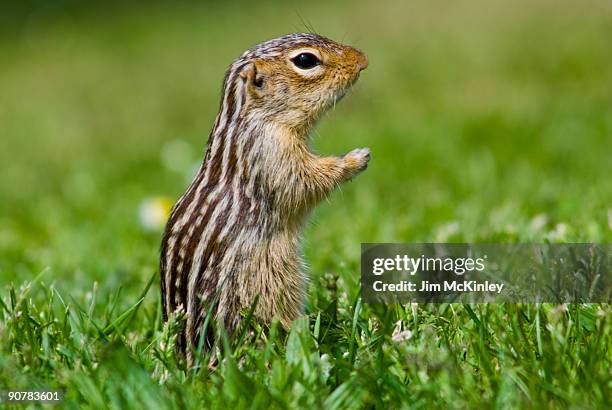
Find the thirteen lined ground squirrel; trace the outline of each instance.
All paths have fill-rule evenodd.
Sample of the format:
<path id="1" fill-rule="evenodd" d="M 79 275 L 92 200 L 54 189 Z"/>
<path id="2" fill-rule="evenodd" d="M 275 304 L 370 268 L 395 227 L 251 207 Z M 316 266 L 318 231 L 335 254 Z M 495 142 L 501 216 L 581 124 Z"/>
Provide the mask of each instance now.
<path id="1" fill-rule="evenodd" d="M 165 319 L 178 308 L 186 312 L 186 322 L 178 344 L 190 363 L 208 310 L 213 305 L 214 319 L 231 333 L 239 323 L 241 309 L 249 308 L 259 295 L 255 311 L 256 318 L 266 324 L 277 318 L 286 329 L 301 312 L 307 283 L 299 252 L 299 240 L 306 217 L 315 205 L 342 183 L 350 179 L 367 167 L 371 152 L 366 148 L 356 149 L 341 157 L 319 157 L 310 151 L 309 132 L 322 114 L 339 100 L 356 81 L 369 62 L 361 51 L 314 34 L 290 34 L 258 45 L 245 52 L 231 64 L 225 75 L 219 112 L 210 135 L 204 160 L 190 186 L 173 208 L 162 242 L 160 263 L 162 299 Z M 212 344 L 212 332 L 203 335 L 207 348 Z"/>

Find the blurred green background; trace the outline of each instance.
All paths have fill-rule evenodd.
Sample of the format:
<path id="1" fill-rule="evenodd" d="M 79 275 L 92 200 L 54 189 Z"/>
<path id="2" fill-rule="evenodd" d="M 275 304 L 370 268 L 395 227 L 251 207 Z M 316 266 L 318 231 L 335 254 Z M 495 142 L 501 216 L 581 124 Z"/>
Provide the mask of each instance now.
<path id="1" fill-rule="evenodd" d="M 312 30 L 363 49 L 372 61 L 352 93 L 323 120 L 313 136 L 318 153 L 338 155 L 360 146 L 371 147 L 373 158 L 367 171 L 318 208 L 306 233 L 305 250 L 313 275 L 344 269 L 357 270 L 360 242 L 475 241 L 485 242 L 548 241 L 610 241 L 612 237 L 612 62 L 612 4 L 608 1 L 466 2 L 434 1 L 251 3 L 197 2 L 104 4 L 31 2 L 11 9 L 4 5 L 0 44 L 0 271 L 3 282 L 27 278 L 49 267 L 51 276 L 75 289 L 89 288 L 93 279 L 110 289 L 131 278 L 140 281 L 156 268 L 161 228 L 149 230 L 140 223 L 139 210 L 148 201 L 165 198 L 172 202 L 183 192 L 204 152 L 207 135 L 216 114 L 223 72 L 234 57 L 258 42 L 290 32 Z"/>
<path id="2" fill-rule="evenodd" d="M 320 33 L 364 49 L 372 62 L 352 94 L 323 121 L 314 136 L 318 152 L 337 155 L 359 146 L 370 146 L 374 157 L 367 172 L 319 208 L 306 237 L 308 254 L 355 258 L 361 241 L 610 241 L 612 197 L 612 52 L 612 5 L 609 1 L 465 2 L 344 2 L 228 4 L 161 3 L 87 7 L 33 2 L 26 11 L 6 12 L 0 43 L 0 196 L 0 256 L 2 277 L 8 279 L 52 265 L 66 278 L 79 278 L 78 271 L 106 281 L 113 270 L 153 269 L 159 235 L 142 232 L 138 217 L 139 206 L 147 197 L 164 196 L 175 200 L 185 188 L 202 153 L 218 104 L 220 85 L 226 66 L 243 50 L 265 39 L 311 27 Z M 328 267 L 321 259 L 314 272 Z"/>
<path id="3" fill-rule="evenodd" d="M 389 405 L 405 399 L 415 406 L 477 406 L 480 402 L 553 406 L 605 404 L 610 391 L 610 306 L 542 307 L 538 305 L 394 306 L 377 310 L 358 303 L 360 242 L 608 242 L 612 241 L 612 2 L 608 0 L 467 1 L 205 2 L 89 2 L 32 0 L 0 6 L 0 306 L 5 322 L 0 322 L 0 387 L 28 388 L 43 383 L 68 390 L 74 408 L 126 407 L 161 403 L 161 396 L 179 408 L 199 408 L 201 397 L 212 403 L 256 397 L 265 408 L 271 397 L 299 406 Z M 243 374 L 228 361 L 217 373 L 200 372 L 190 385 L 173 361 L 160 321 L 158 283 L 153 285 L 136 316 L 120 328 L 113 325 L 135 306 L 148 279 L 156 274 L 164 211 L 186 189 L 201 158 L 216 113 L 223 73 L 232 60 L 252 45 L 285 33 L 311 30 L 365 50 L 371 63 L 349 96 L 325 117 L 313 135 L 316 151 L 336 156 L 357 147 L 370 147 L 373 155 L 368 170 L 319 206 L 305 232 L 304 251 L 312 278 L 307 307 L 311 322 L 299 321 L 287 343 L 268 342 L 265 354 L 247 342 L 237 352 Z M 95 323 L 107 325 L 110 342 L 100 335 Z M 322 318 L 321 331 L 313 322 Z"/>

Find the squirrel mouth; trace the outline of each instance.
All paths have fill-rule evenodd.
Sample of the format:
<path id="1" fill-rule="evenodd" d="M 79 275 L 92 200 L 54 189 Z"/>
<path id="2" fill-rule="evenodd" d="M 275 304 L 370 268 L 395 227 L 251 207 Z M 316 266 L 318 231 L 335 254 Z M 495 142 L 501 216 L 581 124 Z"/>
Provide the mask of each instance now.
<path id="1" fill-rule="evenodd" d="M 349 90 L 350 86 L 346 87 L 344 87 L 336 91 L 333 95 L 329 104 L 329 107 L 334 107 L 335 109 L 335 105 L 343 99 Z"/>
<path id="2" fill-rule="evenodd" d="M 359 78 L 359 73 L 357 73 L 354 77 L 343 86 L 336 90 L 333 96 L 332 101 L 333 105 L 342 100 L 345 96 L 352 88 Z"/>

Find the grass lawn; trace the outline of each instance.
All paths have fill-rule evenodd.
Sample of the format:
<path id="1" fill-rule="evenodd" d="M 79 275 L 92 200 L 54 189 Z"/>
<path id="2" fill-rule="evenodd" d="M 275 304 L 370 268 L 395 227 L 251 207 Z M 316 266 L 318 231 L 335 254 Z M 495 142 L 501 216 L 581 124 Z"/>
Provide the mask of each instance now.
<path id="1" fill-rule="evenodd" d="M 612 242 L 612 7 L 608 1 L 462 2 L 342 2 L 201 4 L 184 2 L 171 7 L 162 3 L 60 8 L 33 1 L 33 12 L 2 13 L 0 28 L 0 390 L 63 390 L 66 408 L 481 408 L 607 408 L 612 393 L 612 311 L 609 305 L 459 304 L 370 306 L 359 299 L 360 242 Z M 226 341 L 225 357 L 216 370 L 185 371 L 177 363 L 171 342 L 176 323 L 162 324 L 157 271 L 161 226 L 155 219 L 143 221 L 143 212 L 171 204 L 186 188 L 201 158 L 216 112 L 223 73 L 230 61 L 251 45 L 287 32 L 304 31 L 307 24 L 320 33 L 363 49 L 371 62 L 351 94 L 324 119 L 313 136 L 317 152 L 340 155 L 357 147 L 370 147 L 373 155 L 368 170 L 316 209 L 305 233 L 303 247 L 311 278 L 306 313 L 286 335 L 275 325 L 265 331 L 253 325 L 243 336 Z"/>

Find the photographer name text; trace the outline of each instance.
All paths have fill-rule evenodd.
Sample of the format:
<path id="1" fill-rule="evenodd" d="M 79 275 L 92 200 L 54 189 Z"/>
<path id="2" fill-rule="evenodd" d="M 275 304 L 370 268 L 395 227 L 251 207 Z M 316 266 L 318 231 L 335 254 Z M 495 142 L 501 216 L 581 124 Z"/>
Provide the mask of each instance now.
<path id="1" fill-rule="evenodd" d="M 431 283 L 428 281 L 423 281 L 419 283 L 404 280 L 396 283 L 386 283 L 382 281 L 373 281 L 373 287 L 374 291 L 379 292 L 494 292 L 499 294 L 503 291 L 504 284 L 490 282 L 488 281 L 481 282 L 473 281 L 445 281 L 442 283 Z"/>

